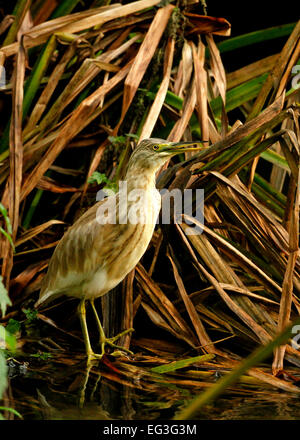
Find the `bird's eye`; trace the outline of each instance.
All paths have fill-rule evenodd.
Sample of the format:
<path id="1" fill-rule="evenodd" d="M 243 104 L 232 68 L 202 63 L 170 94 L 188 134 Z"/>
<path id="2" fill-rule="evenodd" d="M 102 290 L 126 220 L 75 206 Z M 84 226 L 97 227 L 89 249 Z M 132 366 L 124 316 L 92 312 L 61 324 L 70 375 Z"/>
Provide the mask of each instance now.
<path id="1" fill-rule="evenodd" d="M 152 149 L 157 151 L 159 148 L 159 146 L 158 145 L 154 145 L 153 147 L 154 148 Z"/>

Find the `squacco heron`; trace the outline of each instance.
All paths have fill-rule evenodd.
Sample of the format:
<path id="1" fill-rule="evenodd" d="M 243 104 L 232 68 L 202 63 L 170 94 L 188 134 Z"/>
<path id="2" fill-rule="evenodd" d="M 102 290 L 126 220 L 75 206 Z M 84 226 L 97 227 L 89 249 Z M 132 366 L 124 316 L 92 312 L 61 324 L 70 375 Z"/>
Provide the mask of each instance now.
<path id="1" fill-rule="evenodd" d="M 94 304 L 95 299 L 102 296 L 118 285 L 137 264 L 145 252 L 151 239 L 161 206 L 161 197 L 155 185 L 155 175 L 159 168 L 171 157 L 183 152 L 201 149 L 200 142 L 170 142 L 160 139 L 151 138 L 142 140 L 131 155 L 124 180 L 127 184 L 127 193 L 126 202 L 120 192 L 103 199 L 85 212 L 67 231 L 57 246 L 50 261 L 47 274 L 44 279 L 39 299 L 35 305 L 38 307 L 62 295 L 77 297 L 80 301 L 78 310 L 88 359 L 101 359 L 105 352 L 105 344 L 124 351 L 114 343 L 122 336 L 134 329 L 128 329 L 113 338 L 106 337 Z M 97 354 L 93 351 L 90 341 L 86 319 L 86 301 L 90 302 L 99 329 L 101 353 Z M 142 194 L 143 204 L 136 202 L 141 199 Z"/>

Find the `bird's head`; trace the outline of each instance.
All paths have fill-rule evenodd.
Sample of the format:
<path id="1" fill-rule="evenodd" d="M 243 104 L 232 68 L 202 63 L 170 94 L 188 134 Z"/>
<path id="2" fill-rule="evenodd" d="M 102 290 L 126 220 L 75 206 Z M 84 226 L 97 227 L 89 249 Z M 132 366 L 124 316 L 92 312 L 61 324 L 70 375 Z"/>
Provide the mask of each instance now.
<path id="1" fill-rule="evenodd" d="M 183 152 L 195 151 L 203 149 L 202 141 L 178 142 L 169 142 L 165 140 L 157 138 L 149 138 L 141 141 L 131 155 L 128 165 L 128 171 L 133 168 L 141 172 L 146 171 L 155 171 L 161 167 L 169 158 Z"/>

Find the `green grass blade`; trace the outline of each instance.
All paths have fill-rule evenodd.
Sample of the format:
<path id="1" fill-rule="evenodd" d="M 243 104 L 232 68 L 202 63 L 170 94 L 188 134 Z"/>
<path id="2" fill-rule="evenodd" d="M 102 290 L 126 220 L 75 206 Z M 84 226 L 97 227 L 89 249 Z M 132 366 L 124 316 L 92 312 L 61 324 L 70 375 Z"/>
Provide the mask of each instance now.
<path id="1" fill-rule="evenodd" d="M 229 90 L 226 94 L 226 110 L 227 112 L 236 108 L 248 101 L 255 98 L 258 94 L 268 75 L 267 73 L 262 75 L 247 82 Z M 171 106 L 177 110 L 182 110 L 183 100 L 171 91 L 168 91 L 166 95 L 165 103 L 170 106 Z M 222 107 L 222 102 L 221 97 L 218 97 L 209 102 L 216 118 L 221 117 Z M 194 112 L 190 120 L 190 126 L 192 130 L 200 134 L 199 129 L 199 125 L 198 120 Z M 155 93 L 150 91 L 150 92 L 143 89 L 138 89 L 146 92 L 148 98 L 154 101 L 155 97 Z"/>
<path id="2" fill-rule="evenodd" d="M 239 36 L 224 40 L 218 44 L 218 48 L 221 53 L 223 53 L 242 48 L 242 47 L 251 46 L 256 43 L 264 42 L 289 35 L 295 27 L 296 23 L 291 23 L 283 25 L 260 30 L 245 34 Z"/>
<path id="3" fill-rule="evenodd" d="M 11 234 L 12 234 L 12 228 L 9 216 L 8 215 L 7 211 L 3 204 L 0 201 L 0 212 L 4 218 L 8 233 Z"/>
<path id="4" fill-rule="evenodd" d="M 234 173 L 238 172 L 245 166 L 250 163 L 253 159 L 259 155 L 265 150 L 271 146 L 281 138 L 282 134 L 281 132 L 278 132 L 251 148 L 247 148 L 247 146 L 242 147 L 241 149 L 236 151 L 236 154 L 234 160 L 230 165 L 231 166 L 226 167 L 226 171 L 225 173 L 228 177 Z M 234 147 L 232 151 L 236 150 Z"/>
<path id="5" fill-rule="evenodd" d="M 31 2 L 28 2 L 28 0 L 19 0 L 16 5 L 13 11 L 12 15 L 15 17 L 13 22 L 4 41 L 3 46 L 9 45 L 15 41 L 18 31 L 26 13 L 28 11 Z"/>
<path id="6" fill-rule="evenodd" d="M 261 187 L 254 182 L 252 184 L 252 190 L 258 199 L 274 213 L 278 215 L 282 219 L 284 215 L 284 208 L 280 207 L 277 202 L 277 201 L 272 198 L 269 193 L 268 193 Z"/>
<path id="7" fill-rule="evenodd" d="M 48 41 L 46 46 L 38 58 L 31 75 L 26 83 L 25 88 L 24 100 L 23 105 L 23 116 L 24 118 L 27 114 L 34 99 L 40 85 L 43 77 L 47 69 L 51 58 L 54 51 L 56 47 L 56 38 L 53 34 Z"/>
<path id="8" fill-rule="evenodd" d="M 44 190 L 40 189 L 37 189 L 35 195 L 29 208 L 27 212 L 23 223 L 23 227 L 25 230 L 29 227 L 33 216 L 39 203 Z"/>
<path id="9" fill-rule="evenodd" d="M 0 411 L 7 411 L 12 413 L 18 417 L 22 419 L 23 418 L 21 414 L 19 412 L 12 408 L 8 408 L 6 407 L 0 406 Z"/>
<path id="10" fill-rule="evenodd" d="M 151 368 L 151 371 L 157 373 L 165 373 L 175 371 L 178 369 L 184 368 L 192 364 L 211 360 L 216 356 L 213 354 L 205 354 L 207 355 L 203 355 L 177 361 Z"/>
<path id="11" fill-rule="evenodd" d="M 255 98 L 258 94 L 260 90 L 268 75 L 267 73 L 262 75 L 247 82 L 229 90 L 226 94 L 226 111 L 228 112 L 240 106 L 246 102 Z M 217 97 L 210 102 L 211 106 L 215 116 L 220 116 L 222 111 L 222 102 L 221 97 Z"/>
<path id="12" fill-rule="evenodd" d="M 14 245 L 11 235 L 9 235 L 0 225 L 0 233 L 6 237 L 11 245 L 14 250 Z"/>
<path id="13" fill-rule="evenodd" d="M 254 182 L 258 185 L 266 192 L 272 197 L 275 199 L 284 207 L 286 203 L 286 196 L 280 192 L 278 191 L 268 182 L 261 176 L 259 174 L 255 173 L 254 180 Z"/>
<path id="14" fill-rule="evenodd" d="M 278 166 L 278 167 L 283 169 L 289 172 L 291 170 L 290 169 L 287 162 L 284 157 L 272 150 L 268 150 L 262 153 L 261 152 L 261 157 L 274 165 Z"/>

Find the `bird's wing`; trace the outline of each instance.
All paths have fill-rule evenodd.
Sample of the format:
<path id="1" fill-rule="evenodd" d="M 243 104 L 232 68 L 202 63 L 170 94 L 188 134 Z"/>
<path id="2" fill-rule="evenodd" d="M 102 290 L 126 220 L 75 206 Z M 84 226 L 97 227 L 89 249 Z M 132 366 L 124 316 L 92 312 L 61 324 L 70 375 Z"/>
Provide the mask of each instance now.
<path id="1" fill-rule="evenodd" d="M 61 294 L 68 293 L 75 296 L 80 295 L 80 289 L 83 283 L 87 280 L 100 268 L 104 265 L 114 248 L 114 244 L 121 233 L 122 225 L 114 224 L 113 219 L 108 219 L 108 213 L 106 219 L 107 223 L 99 223 L 103 218 L 104 206 L 106 206 L 105 212 L 113 213 L 114 207 L 118 207 L 118 194 L 103 200 L 97 203 L 83 214 L 67 231 L 57 246 L 50 261 L 47 274 L 44 280 L 39 299 L 37 305 L 47 300 L 51 296 L 53 298 Z"/>

